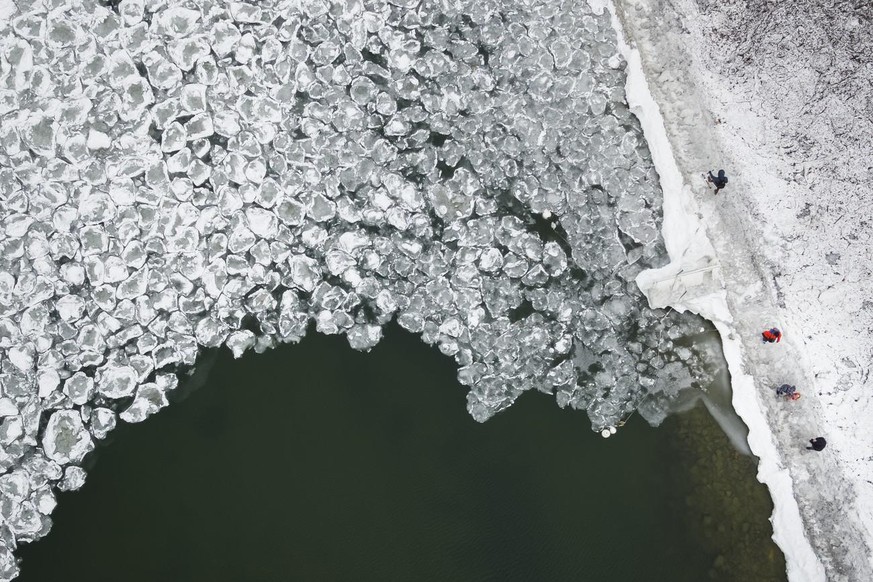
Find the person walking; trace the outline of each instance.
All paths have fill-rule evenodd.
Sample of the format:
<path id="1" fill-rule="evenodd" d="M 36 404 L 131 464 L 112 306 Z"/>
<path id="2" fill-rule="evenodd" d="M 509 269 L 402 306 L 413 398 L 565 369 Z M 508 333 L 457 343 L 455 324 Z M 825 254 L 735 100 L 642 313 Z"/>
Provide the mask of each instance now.
<path id="1" fill-rule="evenodd" d="M 816 437 L 809 440 L 811 446 L 806 446 L 807 450 L 822 451 L 825 447 L 827 443 L 824 437 Z"/>
<path id="2" fill-rule="evenodd" d="M 776 396 L 784 396 L 789 394 L 795 389 L 790 385 L 784 384 L 776 388 Z"/>
<path id="3" fill-rule="evenodd" d="M 713 175 L 711 170 L 708 172 L 707 181 L 712 184 L 716 186 L 715 194 L 717 195 L 719 191 L 725 187 L 728 183 L 728 179 L 723 169 L 718 169 L 717 175 Z"/>
<path id="4" fill-rule="evenodd" d="M 800 398 L 800 393 L 796 391 L 796 386 L 793 385 L 783 384 L 776 389 L 776 396 L 783 396 L 787 399 L 796 400 Z"/>
<path id="5" fill-rule="evenodd" d="M 762 333 L 763 343 L 777 343 L 781 341 L 782 333 L 779 329 L 774 327 L 764 331 Z"/>

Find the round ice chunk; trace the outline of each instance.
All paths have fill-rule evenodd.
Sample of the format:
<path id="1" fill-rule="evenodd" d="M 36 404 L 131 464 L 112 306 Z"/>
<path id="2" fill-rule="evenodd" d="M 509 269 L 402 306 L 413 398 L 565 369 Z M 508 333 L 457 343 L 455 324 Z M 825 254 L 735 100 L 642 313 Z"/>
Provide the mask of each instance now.
<path id="1" fill-rule="evenodd" d="M 94 383 L 92 379 L 82 372 L 77 372 L 65 381 L 63 389 L 64 393 L 72 400 L 74 404 L 84 404 L 93 396 L 94 390 Z"/>
<path id="2" fill-rule="evenodd" d="M 85 455 L 93 449 L 93 443 L 90 435 L 84 426 L 78 412 L 71 410 L 62 410 L 56 412 L 50 417 L 43 436 L 42 442 L 45 453 L 52 460 L 62 464 L 81 462 Z"/>
<path id="3" fill-rule="evenodd" d="M 111 398 L 120 398 L 132 395 L 136 387 L 138 375 L 135 369 L 129 366 L 114 366 L 110 365 L 99 372 L 97 386 L 100 393 Z"/>

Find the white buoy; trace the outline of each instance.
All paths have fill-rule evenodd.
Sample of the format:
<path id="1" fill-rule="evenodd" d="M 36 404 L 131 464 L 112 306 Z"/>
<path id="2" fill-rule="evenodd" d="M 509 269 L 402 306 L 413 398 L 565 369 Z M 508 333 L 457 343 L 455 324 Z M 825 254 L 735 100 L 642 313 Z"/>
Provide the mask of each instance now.
<path id="1" fill-rule="evenodd" d="M 611 433 L 609 429 L 604 429 L 601 431 L 601 435 L 603 438 L 607 438 L 610 437 L 612 433 Z"/>
<path id="2" fill-rule="evenodd" d="M 610 426 L 609 429 L 608 429 L 611 434 L 616 434 L 617 430 L 617 428 L 613 426 Z"/>

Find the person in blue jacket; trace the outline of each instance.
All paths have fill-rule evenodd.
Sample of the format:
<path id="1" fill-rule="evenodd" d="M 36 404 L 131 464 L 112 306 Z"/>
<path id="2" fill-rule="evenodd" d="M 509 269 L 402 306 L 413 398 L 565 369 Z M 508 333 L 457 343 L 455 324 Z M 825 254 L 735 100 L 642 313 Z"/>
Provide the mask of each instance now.
<path id="1" fill-rule="evenodd" d="M 715 194 L 717 195 L 719 191 L 725 187 L 728 183 L 728 179 L 723 169 L 719 169 L 716 176 L 714 176 L 711 171 L 708 172 L 707 181 L 712 184 L 716 186 Z"/>

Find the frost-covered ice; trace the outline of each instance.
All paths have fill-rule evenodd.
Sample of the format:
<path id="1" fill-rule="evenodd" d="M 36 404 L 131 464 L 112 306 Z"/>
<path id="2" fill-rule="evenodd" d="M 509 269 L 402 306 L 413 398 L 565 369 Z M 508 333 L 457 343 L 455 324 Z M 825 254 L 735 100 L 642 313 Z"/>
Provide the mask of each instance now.
<path id="1" fill-rule="evenodd" d="M 42 445 L 43 450 L 48 458 L 60 464 L 73 464 L 80 463 L 84 457 L 93 447 L 91 436 L 84 426 L 79 412 L 74 410 L 61 410 L 52 413 L 43 432 Z"/>
<path id="2" fill-rule="evenodd" d="M 681 389 L 709 382 L 707 353 L 687 339 L 702 327 L 701 319 L 648 308 L 636 284 L 637 276 L 667 259 L 660 236 L 661 194 L 644 138 L 623 97 L 624 70 L 608 15 L 594 13 L 585 2 L 443 2 L 413 0 L 230 4 L 124 0 L 118 3 L 72 2 L 51 8 L 28 3 L 0 9 L 0 76 L 0 408 L 2 414 L 0 580 L 15 575 L 14 547 L 48 532 L 54 489 L 77 489 L 85 479 L 80 460 L 121 420 L 138 423 L 167 405 L 179 373 L 194 365 L 201 348 L 226 345 L 236 356 L 303 339 L 312 324 L 319 333 L 345 334 L 354 349 L 370 350 L 392 319 L 456 361 L 472 417 L 484 422 L 531 388 L 554 395 L 559 405 L 586 410 L 595 430 L 607 430 L 637 408 L 654 423 L 662 419 L 666 403 Z"/>

